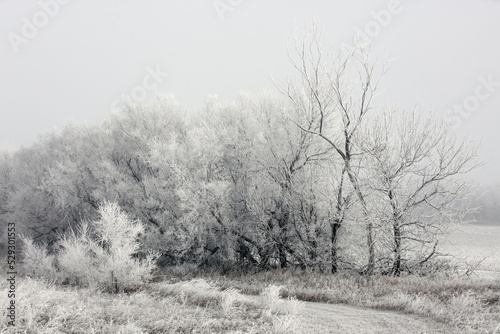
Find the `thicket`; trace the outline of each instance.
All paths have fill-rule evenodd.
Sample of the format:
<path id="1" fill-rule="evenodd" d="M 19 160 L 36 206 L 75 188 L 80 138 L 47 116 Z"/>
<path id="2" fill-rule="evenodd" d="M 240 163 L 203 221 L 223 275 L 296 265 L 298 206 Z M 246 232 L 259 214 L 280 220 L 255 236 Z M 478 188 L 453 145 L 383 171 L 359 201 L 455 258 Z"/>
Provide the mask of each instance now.
<path id="1" fill-rule="evenodd" d="M 93 253 L 100 269 L 119 258 L 124 267 L 109 269 L 96 275 L 98 282 L 110 281 L 111 271 L 118 280 L 128 261 L 113 252 L 108 243 L 114 233 L 123 233 L 117 219 L 103 215 L 102 206 L 109 201 L 117 204 L 130 219 L 142 222 L 144 229 L 137 237 L 142 247 L 128 246 L 126 254 L 142 258 L 148 251 L 160 254 L 156 260 L 157 265 L 193 264 L 206 266 L 227 265 L 260 268 L 296 266 L 334 273 L 341 269 L 398 275 L 402 272 L 425 272 L 439 253 L 438 239 L 453 224 L 463 221 L 471 209 L 467 204 L 472 191 L 471 185 L 463 176 L 478 166 L 477 149 L 469 140 L 456 137 L 449 124 L 432 113 L 416 110 L 404 111 L 374 103 L 385 67 L 372 62 L 368 46 L 362 43 L 348 52 L 332 58 L 324 57 L 317 38 L 296 46 L 297 79 L 278 85 L 286 99 L 265 95 L 256 99 L 242 93 L 234 103 L 221 103 L 215 98 L 208 98 L 204 108 L 189 118 L 172 97 L 160 96 L 155 104 L 127 108 L 112 114 L 99 126 L 67 125 L 62 131 L 45 134 L 33 145 L 2 155 L 0 161 L 0 225 L 16 222 L 18 230 L 34 241 L 24 243 L 25 251 L 35 257 L 59 256 L 58 267 L 68 265 L 64 258 L 78 257 L 90 261 L 84 254 Z M 78 234 L 71 234 L 72 228 L 85 220 L 99 222 L 93 225 L 82 225 Z M 76 268 L 68 279 L 81 281 L 86 279 Z M 82 253 L 55 255 L 62 246 Z M 47 245 L 48 255 L 35 247 L 41 244 Z M 99 235 L 101 239 L 93 239 L 88 235 Z"/>

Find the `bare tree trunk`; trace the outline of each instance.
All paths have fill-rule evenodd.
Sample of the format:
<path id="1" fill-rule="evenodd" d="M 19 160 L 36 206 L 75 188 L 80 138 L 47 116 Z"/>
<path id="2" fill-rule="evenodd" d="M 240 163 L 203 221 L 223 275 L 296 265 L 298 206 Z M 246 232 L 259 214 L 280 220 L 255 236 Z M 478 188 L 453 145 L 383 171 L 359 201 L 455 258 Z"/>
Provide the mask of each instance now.
<path id="1" fill-rule="evenodd" d="M 270 265 L 271 252 L 271 248 L 270 250 L 269 247 L 264 246 L 266 247 L 263 247 L 258 250 L 259 254 L 259 265 L 258 265 L 260 269 L 265 269 L 265 270 L 269 269 Z"/>
<path id="2" fill-rule="evenodd" d="M 396 276 L 400 276 L 401 270 L 401 234 L 400 227 L 397 221 L 396 220 L 393 224 L 394 240 L 394 257 L 392 271 L 392 275 Z"/>
<path id="3" fill-rule="evenodd" d="M 331 237 L 331 273 L 334 274 L 338 271 L 338 264 L 337 243 L 337 239 L 338 231 L 340 227 L 341 224 L 337 220 L 331 224 L 331 230 L 332 228 Z"/>
<path id="4" fill-rule="evenodd" d="M 282 244 L 278 244 L 277 246 L 278 250 L 280 265 L 281 268 L 286 268 L 287 266 L 287 261 L 285 248 Z"/>
<path id="5" fill-rule="evenodd" d="M 401 245 L 402 237 L 401 239 L 400 218 L 400 213 L 398 210 L 397 205 L 394 198 L 394 194 L 392 189 L 388 191 L 388 195 L 391 205 L 393 212 L 392 211 L 393 226 L 394 256 L 392 270 L 392 275 L 396 276 L 400 276 L 401 268 Z"/>
<path id="6" fill-rule="evenodd" d="M 331 225 L 332 232 L 331 237 L 331 273 L 334 274 L 338 271 L 338 255 L 337 251 L 338 247 L 337 245 L 338 241 L 338 231 L 340 228 L 343 221 L 344 214 L 346 202 L 344 201 L 343 194 L 344 179 L 346 168 L 344 167 L 342 171 L 341 177 L 337 194 L 336 213 L 337 216 Z"/>
<path id="7" fill-rule="evenodd" d="M 356 177 L 352 171 L 350 165 L 349 160 L 345 160 L 345 165 L 346 171 L 353 186 L 355 190 L 357 196 L 362 206 L 364 216 L 366 220 L 367 239 L 368 257 L 368 262 L 366 272 L 366 274 L 370 275 L 373 273 L 375 262 L 375 254 L 373 232 L 373 223 L 370 218 L 368 208 L 365 200 L 360 188 L 359 183 Z"/>

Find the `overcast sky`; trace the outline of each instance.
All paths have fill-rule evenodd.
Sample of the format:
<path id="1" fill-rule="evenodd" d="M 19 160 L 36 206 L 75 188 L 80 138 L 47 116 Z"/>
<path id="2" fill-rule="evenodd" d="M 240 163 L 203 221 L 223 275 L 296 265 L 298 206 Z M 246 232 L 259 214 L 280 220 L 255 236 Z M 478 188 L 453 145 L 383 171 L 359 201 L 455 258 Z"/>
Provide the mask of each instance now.
<path id="1" fill-rule="evenodd" d="M 315 17 L 324 27 L 325 42 L 336 47 L 351 41 L 356 29 L 376 36 L 374 52 L 394 60 L 382 84 L 386 91 L 378 101 L 397 102 L 400 108 L 411 108 L 416 102 L 422 109 L 436 109 L 442 116 L 446 113 L 458 123 L 457 131 L 475 133 L 484 140 L 482 157 L 491 164 L 475 176 L 481 183 L 500 182 L 500 158 L 498 146 L 500 137 L 500 0 L 401 1 L 211 0 L 80 0 L 0 0 L 0 147 L 15 148 L 35 142 L 38 134 L 61 128 L 69 121 L 96 125 L 105 118 L 124 95 L 131 95 L 140 100 L 143 96 L 148 100 L 154 97 L 155 91 L 173 94 L 188 112 L 194 112 L 202 106 L 207 96 L 216 94 L 221 100 L 232 100 L 241 90 L 257 95 L 266 90 L 277 93 L 270 78 L 283 78 L 290 75 L 291 67 L 287 60 L 287 46 L 295 29 L 299 36 Z"/>

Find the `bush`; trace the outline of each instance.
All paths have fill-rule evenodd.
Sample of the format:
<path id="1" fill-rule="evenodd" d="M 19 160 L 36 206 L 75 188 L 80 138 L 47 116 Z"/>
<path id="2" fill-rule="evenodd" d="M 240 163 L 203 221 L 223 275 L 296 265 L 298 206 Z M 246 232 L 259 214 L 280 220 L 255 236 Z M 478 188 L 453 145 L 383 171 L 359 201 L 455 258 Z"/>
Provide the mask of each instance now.
<path id="1" fill-rule="evenodd" d="M 81 286 L 87 286 L 102 290 L 116 293 L 127 289 L 131 289 L 151 279 L 154 267 L 153 260 L 154 254 L 149 254 L 142 260 L 133 257 L 140 249 L 138 238 L 144 230 L 140 222 L 131 220 L 125 213 L 121 212 L 117 204 L 113 203 L 107 203 L 99 209 L 100 219 L 90 224 L 83 222 L 77 230 L 60 237 L 58 242 L 59 252 L 55 255 L 48 255 L 45 247 L 38 247 L 29 239 L 25 238 L 24 265 L 28 272 L 35 276 L 53 279 L 63 283 Z"/>
<path id="2" fill-rule="evenodd" d="M 40 247 L 33 243 L 33 240 L 27 237 L 21 236 L 21 240 L 23 241 L 24 245 L 23 251 L 24 257 L 24 269 L 30 276 L 38 278 L 44 277 L 53 280 L 57 280 L 58 277 L 56 272 L 54 269 L 54 263 L 55 259 L 54 255 L 50 255 L 48 254 L 46 246 Z"/>

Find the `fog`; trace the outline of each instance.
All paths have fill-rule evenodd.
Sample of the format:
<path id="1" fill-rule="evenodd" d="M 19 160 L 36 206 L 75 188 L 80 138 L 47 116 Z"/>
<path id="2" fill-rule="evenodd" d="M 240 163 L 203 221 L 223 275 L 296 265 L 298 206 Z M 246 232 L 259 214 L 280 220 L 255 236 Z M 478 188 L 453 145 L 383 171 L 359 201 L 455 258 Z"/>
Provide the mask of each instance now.
<path id="1" fill-rule="evenodd" d="M 2 0 L 0 4 L 0 148 L 13 149 L 33 143 L 39 134 L 64 127 L 67 122 L 98 124 L 121 103 L 124 95 L 146 102 L 153 99 L 156 92 L 173 94 L 188 114 L 202 108 L 207 95 L 217 95 L 220 100 L 232 100 L 242 91 L 257 95 L 265 91 L 279 95 L 272 81 L 289 77 L 294 72 L 287 55 L 287 47 L 292 47 L 294 34 L 300 41 L 306 28 L 316 19 L 324 29 L 325 44 L 336 50 L 344 43 L 351 43 L 356 31 L 375 37 L 373 53 L 391 60 L 391 67 L 380 86 L 386 90 L 377 99 L 376 104 L 397 103 L 401 109 L 411 108 L 416 104 L 422 109 L 435 109 L 441 116 L 454 118 L 456 132 L 474 134 L 482 142 L 482 156 L 489 164 L 473 176 L 483 184 L 499 182 L 500 158 L 498 153 L 500 110 L 500 45 L 500 1 L 494 1 L 371 1 L 247 1 L 241 0 L 169 1 L 151 0 L 146 2 L 117 0 L 93 1 L 42 0 L 38 1 Z"/>

